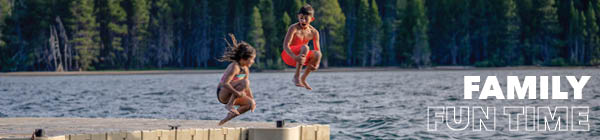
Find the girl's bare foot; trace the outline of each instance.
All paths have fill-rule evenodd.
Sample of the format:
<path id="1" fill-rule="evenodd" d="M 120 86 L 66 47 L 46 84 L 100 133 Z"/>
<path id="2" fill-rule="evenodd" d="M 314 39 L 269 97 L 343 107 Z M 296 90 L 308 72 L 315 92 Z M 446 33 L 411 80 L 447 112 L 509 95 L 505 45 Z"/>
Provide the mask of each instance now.
<path id="1" fill-rule="evenodd" d="M 227 122 L 227 121 L 223 119 L 224 120 L 221 120 L 218 124 L 218 126 L 221 126 Z"/>
<path id="2" fill-rule="evenodd" d="M 230 113 L 228 113 L 226 117 L 217 124 L 220 126 L 221 126 L 236 116 L 237 116 L 237 115 Z"/>
<path id="3" fill-rule="evenodd" d="M 237 115 L 241 114 L 232 106 L 227 105 L 226 104 L 225 109 L 232 113 L 236 115 Z"/>
<path id="4" fill-rule="evenodd" d="M 306 81 L 306 77 L 302 77 L 301 82 L 307 90 L 312 90 L 312 89 Z"/>
<path id="5" fill-rule="evenodd" d="M 306 87 L 303 85 L 304 84 L 300 82 L 297 77 L 294 77 L 292 81 L 293 81 L 294 84 L 298 87 Z"/>

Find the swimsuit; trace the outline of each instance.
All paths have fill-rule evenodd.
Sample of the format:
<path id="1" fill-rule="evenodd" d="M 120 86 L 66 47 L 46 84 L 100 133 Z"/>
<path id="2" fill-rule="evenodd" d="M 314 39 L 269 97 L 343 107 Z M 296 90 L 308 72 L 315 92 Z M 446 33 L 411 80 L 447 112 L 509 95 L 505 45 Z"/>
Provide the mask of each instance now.
<path id="1" fill-rule="evenodd" d="M 298 37 L 299 36 L 294 36 L 290 45 L 290 48 L 292 52 L 296 55 L 297 55 L 301 52 L 301 48 L 305 45 L 307 45 L 311 39 L 304 40 Z M 294 67 L 296 66 L 296 60 L 294 60 L 291 56 L 287 54 L 285 50 L 284 50 L 281 55 L 283 61 L 288 65 Z M 311 60 L 312 56 L 312 51 L 309 50 L 307 55 L 305 63 L 302 65 L 307 65 L 307 63 Z M 318 51 L 318 49 L 317 48 L 313 49 Z"/>
<path id="2" fill-rule="evenodd" d="M 242 79 L 247 75 L 242 73 L 243 71 L 244 73 L 244 68 L 243 70 L 240 66 L 240 74 L 235 75 L 232 80 L 233 81 L 237 80 Z M 221 89 L 220 86 L 221 88 L 220 84 L 217 89 L 217 92 L 216 92 L 218 100 L 223 104 L 227 104 L 227 102 L 224 103 L 224 102 L 220 100 L 219 95 L 219 93 Z M 224 81 L 225 75 L 223 75 L 221 79 L 221 83 L 225 82 Z"/>

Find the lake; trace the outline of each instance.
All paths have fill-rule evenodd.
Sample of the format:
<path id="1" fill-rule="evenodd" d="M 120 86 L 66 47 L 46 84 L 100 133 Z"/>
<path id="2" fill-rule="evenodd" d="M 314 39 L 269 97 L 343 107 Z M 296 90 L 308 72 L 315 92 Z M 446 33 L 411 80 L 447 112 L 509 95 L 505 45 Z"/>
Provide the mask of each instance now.
<path id="1" fill-rule="evenodd" d="M 315 72 L 310 76 L 308 81 L 313 88 L 312 92 L 295 86 L 291 83 L 292 73 L 251 73 L 250 78 L 252 89 L 257 102 L 256 112 L 244 114 L 233 121 L 272 121 L 284 119 L 291 122 L 327 124 L 331 126 L 332 139 L 487 139 L 491 137 L 501 139 L 543 139 L 547 138 L 564 139 L 597 139 L 600 135 L 600 69 L 555 69 L 533 70 L 423 70 L 344 72 Z M 221 120 L 227 112 L 216 98 L 216 87 L 222 74 L 161 74 L 159 75 L 91 75 L 69 76 L 22 76 L 0 77 L 0 117 L 84 117 L 184 119 L 193 120 Z M 561 83 L 562 91 L 568 91 L 570 99 L 564 100 L 499 100 L 495 99 L 481 100 L 477 99 L 479 94 L 473 93 L 474 99 L 469 100 L 463 99 L 463 76 L 482 76 L 482 83 L 486 76 L 497 76 L 501 86 L 506 87 L 506 78 L 508 76 L 563 76 Z M 508 132 L 508 121 L 501 115 L 503 106 L 586 106 L 590 108 L 589 117 L 590 131 L 576 132 L 571 131 L 561 132 Z M 427 106 L 492 106 L 497 108 L 498 117 L 496 131 L 475 132 L 470 129 L 462 131 L 453 131 L 441 129 L 437 131 L 427 131 Z M 583 99 L 579 100 L 572 99 L 573 92 L 564 76 L 575 76 L 579 78 L 583 75 L 592 76 L 583 89 Z"/>

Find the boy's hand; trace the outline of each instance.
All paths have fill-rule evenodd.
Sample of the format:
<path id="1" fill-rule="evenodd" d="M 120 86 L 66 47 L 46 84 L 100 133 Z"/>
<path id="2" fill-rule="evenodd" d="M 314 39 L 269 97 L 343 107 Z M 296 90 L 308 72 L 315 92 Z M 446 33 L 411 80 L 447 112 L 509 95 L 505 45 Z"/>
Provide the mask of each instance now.
<path id="1" fill-rule="evenodd" d="M 319 64 L 310 64 L 310 67 L 307 67 L 308 69 L 313 70 L 313 71 L 318 69 L 319 68 Z"/>
<path id="2" fill-rule="evenodd" d="M 296 62 L 302 64 L 304 64 L 306 60 L 306 58 L 304 54 L 299 54 L 301 55 L 297 55 L 295 59 Z"/>

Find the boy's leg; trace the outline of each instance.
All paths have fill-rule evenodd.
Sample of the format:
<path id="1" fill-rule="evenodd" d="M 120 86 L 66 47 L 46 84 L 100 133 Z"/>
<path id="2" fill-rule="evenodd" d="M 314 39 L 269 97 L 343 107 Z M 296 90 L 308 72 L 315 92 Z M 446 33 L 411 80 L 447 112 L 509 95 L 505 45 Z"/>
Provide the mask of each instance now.
<path id="1" fill-rule="evenodd" d="M 302 70 L 303 64 L 302 62 L 296 62 L 296 71 L 294 75 L 293 81 L 296 86 L 300 87 L 304 87 L 304 86 L 300 81 L 299 79 L 300 75 L 300 71 Z M 300 52 L 298 55 L 304 54 L 305 58 L 307 58 L 308 53 L 309 49 L 310 48 L 306 45 L 303 45 Z"/>
<path id="2" fill-rule="evenodd" d="M 312 71 L 316 71 L 318 68 L 320 63 L 321 55 L 320 51 L 315 51 L 313 50 L 312 54 L 311 59 L 308 63 L 307 67 L 304 72 L 304 73 L 301 78 L 301 82 L 308 90 L 312 90 L 312 89 L 308 84 L 306 81 L 306 79 L 308 76 Z"/>

